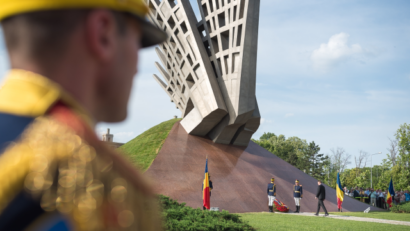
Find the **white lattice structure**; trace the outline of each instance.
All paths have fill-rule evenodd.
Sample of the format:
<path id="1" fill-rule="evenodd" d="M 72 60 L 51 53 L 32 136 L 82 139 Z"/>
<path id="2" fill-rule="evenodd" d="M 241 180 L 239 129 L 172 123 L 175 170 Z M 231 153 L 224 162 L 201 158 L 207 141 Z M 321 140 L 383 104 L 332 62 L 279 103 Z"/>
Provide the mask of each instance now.
<path id="1" fill-rule="evenodd" d="M 162 64 L 156 63 L 156 66 L 163 77 L 164 81 L 155 74 L 154 77 L 181 111 L 183 119 L 180 123 L 190 135 L 207 136 L 217 143 L 247 146 L 252 135 L 258 129 L 260 122 L 260 116 L 255 94 L 258 33 L 260 0 L 198 0 L 202 19 L 199 23 L 197 21 L 192 8 L 188 0 L 146 0 L 151 10 L 149 19 L 169 34 L 169 39 L 156 50 Z"/>

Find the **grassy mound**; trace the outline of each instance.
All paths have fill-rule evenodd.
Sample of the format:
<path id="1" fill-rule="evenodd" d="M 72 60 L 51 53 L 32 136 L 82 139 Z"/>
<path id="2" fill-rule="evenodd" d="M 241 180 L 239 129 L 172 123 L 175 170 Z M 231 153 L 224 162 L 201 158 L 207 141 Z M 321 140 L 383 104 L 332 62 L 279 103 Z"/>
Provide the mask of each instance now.
<path id="1" fill-rule="evenodd" d="M 160 195 L 160 202 L 162 206 L 165 225 L 164 229 L 168 231 L 178 231 L 182 230 L 199 231 L 205 231 L 209 230 L 216 231 L 250 231 L 255 229 L 250 226 L 247 222 L 243 222 L 238 215 L 230 213 L 226 211 L 219 212 L 207 211 L 209 210 L 194 209 L 185 205 L 185 203 L 180 204 L 176 201 L 164 196 Z"/>
<path id="2" fill-rule="evenodd" d="M 161 149 L 170 131 L 175 123 L 182 119 L 173 119 L 162 123 L 149 129 L 132 140 L 120 147 L 119 150 L 125 154 L 131 162 L 138 166 L 141 170 L 146 171 L 150 166 L 154 160 Z"/>

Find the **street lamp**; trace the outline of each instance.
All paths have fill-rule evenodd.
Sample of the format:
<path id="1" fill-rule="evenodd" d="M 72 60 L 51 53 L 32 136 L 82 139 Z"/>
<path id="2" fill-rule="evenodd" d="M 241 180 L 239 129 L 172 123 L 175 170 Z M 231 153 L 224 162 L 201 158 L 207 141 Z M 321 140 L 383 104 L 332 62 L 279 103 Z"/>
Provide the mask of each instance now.
<path id="1" fill-rule="evenodd" d="M 373 188 L 372 185 L 372 166 L 373 168 L 372 161 L 372 156 L 375 155 L 382 154 L 382 152 L 377 152 L 379 153 L 372 154 L 371 157 L 371 188 Z"/>

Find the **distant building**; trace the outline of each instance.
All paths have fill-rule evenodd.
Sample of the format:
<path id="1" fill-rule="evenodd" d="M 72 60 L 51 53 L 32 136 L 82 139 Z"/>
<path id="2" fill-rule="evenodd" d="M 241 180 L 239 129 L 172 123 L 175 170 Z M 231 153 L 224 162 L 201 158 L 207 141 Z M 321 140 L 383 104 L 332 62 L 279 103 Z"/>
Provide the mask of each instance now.
<path id="1" fill-rule="evenodd" d="M 110 129 L 108 128 L 106 133 L 102 135 L 102 141 L 106 142 L 108 145 L 113 147 L 114 148 L 118 148 L 125 144 L 124 143 L 120 143 L 114 142 L 114 135 L 112 134 L 110 134 Z"/>

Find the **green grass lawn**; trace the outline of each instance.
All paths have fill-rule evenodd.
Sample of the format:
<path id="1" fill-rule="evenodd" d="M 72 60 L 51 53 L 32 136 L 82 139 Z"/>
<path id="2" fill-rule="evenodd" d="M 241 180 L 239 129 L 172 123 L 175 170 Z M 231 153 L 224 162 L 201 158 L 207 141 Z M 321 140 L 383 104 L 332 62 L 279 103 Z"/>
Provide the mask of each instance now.
<path id="1" fill-rule="evenodd" d="M 120 147 L 119 150 L 127 156 L 130 161 L 144 171 L 148 169 L 154 160 L 161 149 L 170 131 L 175 123 L 182 119 L 173 119 L 162 123 L 149 129 L 132 140 Z"/>
<path id="2" fill-rule="evenodd" d="M 347 216 L 364 217 L 368 218 L 385 219 L 389 220 L 406 221 L 410 222 L 410 214 L 406 213 L 395 213 L 389 212 L 385 211 L 387 212 L 371 212 L 367 213 L 359 212 L 355 212 L 329 213 L 333 215 Z M 410 226 L 409 229 L 410 231 Z"/>
<path id="3" fill-rule="evenodd" d="M 351 230 L 358 230 L 362 231 L 366 230 L 377 231 L 386 231 L 410 230 L 410 226 L 395 225 L 356 221 L 351 221 L 320 217 L 312 217 L 292 215 L 287 215 L 275 213 L 274 214 L 266 213 L 247 213 L 243 214 L 239 214 L 244 221 L 248 221 L 250 225 L 260 231 L 283 230 L 293 230 L 297 231 L 310 230 L 320 230 L 327 231 L 344 230 L 342 231 Z"/>

